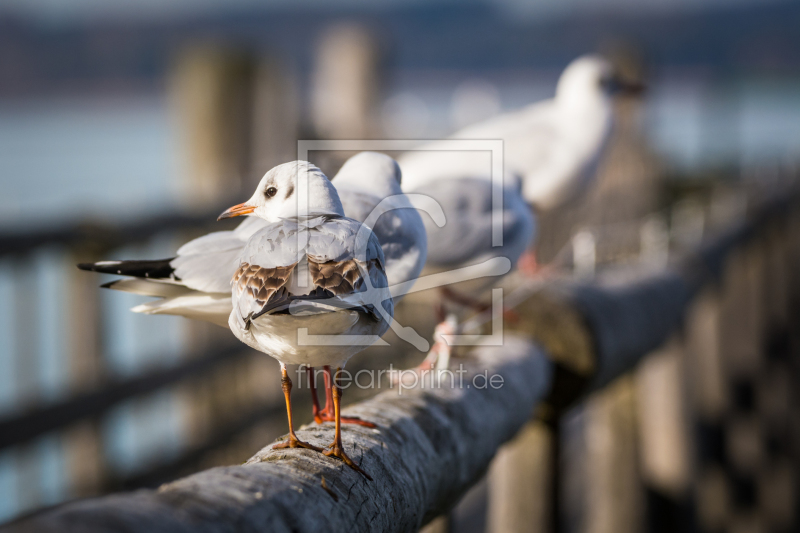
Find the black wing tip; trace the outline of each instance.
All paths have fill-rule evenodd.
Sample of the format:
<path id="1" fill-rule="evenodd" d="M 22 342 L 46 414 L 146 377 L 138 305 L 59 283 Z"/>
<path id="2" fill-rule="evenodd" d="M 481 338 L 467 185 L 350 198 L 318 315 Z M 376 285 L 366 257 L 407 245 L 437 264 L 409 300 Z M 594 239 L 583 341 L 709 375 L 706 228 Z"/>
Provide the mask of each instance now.
<path id="1" fill-rule="evenodd" d="M 80 270 L 91 271 L 101 273 L 153 279 L 177 279 L 174 274 L 174 269 L 170 264 L 174 258 L 154 260 L 105 261 L 93 263 L 80 263 L 76 265 Z"/>

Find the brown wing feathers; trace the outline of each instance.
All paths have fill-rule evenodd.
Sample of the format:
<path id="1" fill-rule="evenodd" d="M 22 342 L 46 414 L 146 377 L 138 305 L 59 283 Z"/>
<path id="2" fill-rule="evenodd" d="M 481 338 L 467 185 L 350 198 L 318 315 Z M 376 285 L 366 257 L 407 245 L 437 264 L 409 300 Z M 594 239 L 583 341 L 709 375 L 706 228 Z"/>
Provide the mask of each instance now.
<path id="1" fill-rule="evenodd" d="M 250 295 L 261 308 L 262 313 L 279 304 L 288 301 L 289 295 L 284 287 L 296 264 L 280 267 L 266 268 L 246 263 L 242 263 L 234 275 L 233 283 L 240 294 L 247 291 Z"/>
<path id="2" fill-rule="evenodd" d="M 242 263 L 233 278 L 232 282 L 239 294 L 248 293 L 259 310 L 244 318 L 247 322 L 295 299 L 309 300 L 349 294 L 360 290 L 364 284 L 359 263 L 367 272 L 370 267 L 378 267 L 377 260 L 371 260 L 367 266 L 352 259 L 341 261 L 316 262 L 309 257 L 308 262 L 310 276 L 317 289 L 310 294 L 302 296 L 296 296 L 289 293 L 285 286 L 296 265 L 268 268 Z"/>
<path id="3" fill-rule="evenodd" d="M 316 262 L 309 258 L 308 262 L 310 274 L 315 285 L 329 291 L 336 296 L 340 295 L 352 293 L 363 285 L 363 282 L 357 261 L 354 259 L 345 260 L 337 262 L 331 261 L 322 263 Z"/>

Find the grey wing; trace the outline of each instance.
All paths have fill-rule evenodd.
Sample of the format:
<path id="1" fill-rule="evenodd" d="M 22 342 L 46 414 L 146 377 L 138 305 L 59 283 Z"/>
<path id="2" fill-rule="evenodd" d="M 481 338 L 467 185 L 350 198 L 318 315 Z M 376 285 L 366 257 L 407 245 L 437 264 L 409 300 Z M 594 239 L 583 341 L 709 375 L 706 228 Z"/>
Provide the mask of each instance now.
<path id="1" fill-rule="evenodd" d="M 234 312 L 240 325 L 246 329 L 254 318 L 287 305 L 292 300 L 287 286 L 296 266 L 305 254 L 304 250 L 308 237 L 307 230 L 282 223 L 272 223 L 265 226 L 250 237 L 240 252 L 235 272 L 229 282 Z"/>
<path id="2" fill-rule="evenodd" d="M 532 214 L 515 189 L 502 188 L 503 200 L 502 227 L 503 247 L 492 247 L 492 185 L 489 181 L 480 179 L 437 180 L 420 188 L 416 192 L 429 195 L 439 202 L 445 214 L 446 224 L 440 228 L 425 219 L 425 224 L 428 231 L 428 263 L 439 267 L 459 266 L 476 263 L 492 256 L 504 256 L 515 262 L 533 238 L 534 226 Z"/>
<path id="3" fill-rule="evenodd" d="M 451 144 L 454 139 L 485 140 L 503 140 L 503 166 L 508 173 L 522 176 L 548 166 L 554 148 L 560 146 L 559 138 L 560 132 L 551 99 L 530 105 L 519 110 L 503 114 L 480 123 L 469 126 L 455 133 L 446 142 L 434 141 L 425 145 L 423 150 L 406 152 L 398 160 L 403 172 L 403 190 L 417 192 L 420 185 L 442 179 L 477 178 L 489 177 L 492 171 L 493 155 L 487 145 L 482 149 L 459 149 Z"/>
<path id="4" fill-rule="evenodd" d="M 426 261 L 427 249 L 427 236 L 421 216 L 404 195 L 391 197 L 395 205 L 407 205 L 408 207 L 393 208 L 381 214 L 371 228 L 378 240 L 384 254 L 386 270 L 390 285 L 395 285 L 418 277 Z M 377 196 L 345 189 L 340 196 L 346 215 L 350 218 L 363 223 L 373 212 L 381 201 Z"/>
<path id="5" fill-rule="evenodd" d="M 249 217 L 235 230 L 231 231 L 215 232 L 190 241 L 181 247 L 178 251 L 177 257 L 170 262 L 175 271 L 176 276 L 189 288 L 203 292 L 220 293 L 226 293 L 230 291 L 231 278 L 239 264 L 239 258 L 249 238 L 255 233 L 265 227 L 269 223 L 256 217 Z"/>
<path id="6" fill-rule="evenodd" d="M 381 291 L 380 294 L 389 297 L 381 299 L 384 308 L 391 316 L 393 312 L 393 302 L 388 295 L 384 253 L 377 238 L 371 230 L 352 219 L 342 218 L 331 222 L 313 232 L 310 238 L 307 252 L 309 269 L 314 285 L 347 304 L 365 307 L 378 320 L 381 316 L 370 302 L 371 294 L 363 295 L 368 291 Z"/>

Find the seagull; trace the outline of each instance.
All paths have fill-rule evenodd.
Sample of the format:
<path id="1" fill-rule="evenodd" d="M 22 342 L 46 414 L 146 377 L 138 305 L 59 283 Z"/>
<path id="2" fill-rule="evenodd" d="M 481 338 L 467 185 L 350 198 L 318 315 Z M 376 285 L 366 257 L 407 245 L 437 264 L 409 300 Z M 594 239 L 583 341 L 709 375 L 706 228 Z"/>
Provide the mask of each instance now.
<path id="1" fill-rule="evenodd" d="M 419 185 L 412 194 L 427 196 L 437 201 L 444 212 L 446 223 L 440 228 L 426 218 L 424 223 L 428 232 L 429 253 L 426 268 L 432 275 L 464 269 L 470 271 L 470 281 L 440 287 L 441 299 L 451 301 L 465 307 L 484 311 L 488 308 L 473 295 L 481 295 L 502 275 L 508 273 L 533 240 L 536 232 L 536 221 L 533 213 L 521 195 L 521 182 L 515 175 L 506 175 L 498 185 L 482 174 L 466 174 L 459 178 L 444 178 Z M 445 313 L 444 304 L 439 304 L 440 323 L 436 328 L 435 343 L 418 370 L 431 370 L 435 367 L 443 368 L 443 361 L 449 360 L 450 347 L 445 338 L 457 333 L 457 322 L 454 315 Z M 493 225 L 500 224 L 502 242 L 497 244 L 493 238 Z M 502 198 L 502 207 L 497 218 L 493 206 L 495 197 Z M 505 260 L 505 266 L 498 270 L 496 259 Z M 504 314 L 513 318 L 513 313 L 504 309 Z"/>
<path id="2" fill-rule="evenodd" d="M 361 152 L 346 161 L 332 181 L 338 192 L 347 216 L 368 225 L 378 237 L 387 262 L 386 271 L 390 286 L 417 279 L 425 264 L 428 252 L 426 228 L 419 212 L 408 199 L 401 188 L 402 174 L 400 167 L 392 157 L 376 152 Z M 395 302 L 404 295 L 399 294 L 395 296 Z"/>
<path id="3" fill-rule="evenodd" d="M 335 439 L 323 454 L 341 459 L 349 466 L 369 478 L 367 474 L 346 455 L 341 438 L 340 408 L 341 388 L 338 384 L 340 372 L 349 358 L 373 343 L 388 330 L 393 317 L 393 301 L 388 290 L 384 254 L 376 236 L 371 230 L 357 221 L 346 217 L 337 190 L 318 168 L 302 160 L 277 166 L 265 174 L 252 197 L 248 201 L 229 208 L 218 219 L 247 215 L 261 218 L 269 223 L 249 238 L 238 258 L 238 267 L 231 281 L 233 307 L 227 324 L 240 341 L 279 360 L 289 425 L 289 439 L 272 448 L 306 448 L 318 451 L 322 450 L 297 438 L 292 423 L 291 394 L 292 383 L 287 371 L 287 364 L 336 367 L 332 390 L 335 415 Z M 309 341 L 302 336 L 310 330 L 324 337 L 323 341 Z"/>
<path id="4" fill-rule="evenodd" d="M 453 134 L 450 139 L 503 139 L 505 172 L 519 176 L 522 182 L 522 195 L 526 201 L 540 211 L 555 209 L 577 196 L 590 185 L 596 174 L 597 165 L 612 131 L 614 96 L 620 94 L 637 94 L 643 90 L 642 84 L 626 80 L 617 73 L 609 61 L 599 55 L 586 55 L 573 60 L 559 77 L 554 97 L 467 127 Z M 411 191 L 424 184 L 443 179 L 458 179 L 473 174 L 479 169 L 490 170 L 489 152 L 441 151 L 414 151 L 403 155 L 398 161 L 405 175 L 404 190 Z M 426 148 L 435 149 L 438 143 L 432 142 Z"/>
<path id="5" fill-rule="evenodd" d="M 269 224 L 259 217 L 247 217 L 235 230 L 214 232 L 190 241 L 179 248 L 175 256 L 168 259 L 107 261 L 78 264 L 80 269 L 128 277 L 106 283 L 102 287 L 160 298 L 131 308 L 136 313 L 177 315 L 208 322 L 227 328 L 231 310 L 230 281 L 238 267 L 238 257 L 250 237 Z M 402 176 L 398 164 L 389 156 L 373 152 L 363 152 L 350 158 L 332 180 L 348 217 L 367 224 L 377 236 L 385 255 L 387 276 L 391 287 L 416 280 L 425 264 L 427 255 L 426 227 L 419 213 L 400 188 Z M 404 294 L 398 293 L 394 297 L 397 302 Z"/>
<path id="6" fill-rule="evenodd" d="M 81 269 L 130 277 L 109 282 L 102 287 L 160 298 L 132 308 L 134 312 L 150 314 L 172 314 L 206 321 L 227 328 L 229 317 L 233 308 L 230 293 L 230 281 L 239 267 L 239 256 L 252 236 L 270 224 L 260 217 L 247 217 L 235 230 L 212 233 L 193 240 L 182 246 L 173 258 L 157 260 L 105 261 L 77 265 Z M 400 188 L 402 176 L 398 165 L 391 157 L 374 152 L 356 154 L 347 161 L 333 180 L 347 216 L 371 227 L 378 238 L 385 255 L 386 275 L 391 286 L 414 283 L 426 262 L 427 242 L 425 227 L 419 214 Z M 326 406 L 320 410 L 315 390 L 313 367 L 307 366 L 312 395 L 314 420 L 318 423 L 335 420 L 330 367 L 323 365 Z M 342 423 L 376 427 L 372 423 L 353 417 L 341 417 Z M 394 296 L 395 303 L 404 296 L 401 292 Z"/>
<path id="7" fill-rule="evenodd" d="M 536 234 L 535 212 L 557 208 L 576 196 L 592 182 L 597 164 L 610 135 L 613 119 L 613 95 L 620 92 L 633 93 L 641 89 L 639 85 L 623 81 L 606 59 L 595 55 L 586 55 L 571 62 L 560 76 L 554 97 L 467 127 L 453 134 L 446 142 L 434 141 L 402 155 L 398 160 L 404 174 L 403 190 L 409 193 L 426 194 L 438 200 L 448 218 L 445 227 L 437 228 L 426 222 L 429 246 L 428 269 L 438 271 L 475 265 L 491 257 L 506 257 L 512 264 L 523 263 L 537 264 L 534 256 L 526 262 L 523 254 L 533 242 Z M 453 139 L 501 139 L 503 143 L 503 176 L 491 176 L 491 151 L 453 150 Z M 444 286 L 442 297 L 468 307 L 485 309 L 476 299 L 463 293 L 477 294 L 487 288 L 485 282 L 460 293 Z M 502 245 L 497 247 L 492 236 L 492 198 L 502 196 Z M 438 329 L 452 334 L 452 320 L 444 320 Z M 436 354 L 443 351 L 440 345 L 430 352 L 434 360 L 426 360 L 425 365 L 434 365 Z"/>

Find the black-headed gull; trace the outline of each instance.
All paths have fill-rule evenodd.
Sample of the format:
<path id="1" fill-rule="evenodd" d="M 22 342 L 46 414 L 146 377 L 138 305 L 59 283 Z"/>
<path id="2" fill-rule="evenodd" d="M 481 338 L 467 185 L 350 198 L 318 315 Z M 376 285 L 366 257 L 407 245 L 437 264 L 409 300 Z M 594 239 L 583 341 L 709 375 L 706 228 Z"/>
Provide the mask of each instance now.
<path id="1" fill-rule="evenodd" d="M 134 307 L 131 311 L 148 314 L 169 314 L 207 321 L 227 328 L 232 308 L 229 283 L 238 267 L 238 257 L 250 237 L 269 223 L 259 217 L 247 217 L 235 230 L 215 232 L 190 241 L 181 247 L 174 258 L 152 261 L 106 261 L 78 266 L 83 269 L 132 277 L 109 282 L 104 287 L 160 298 Z M 391 286 L 407 285 L 417 279 L 426 261 L 427 239 L 423 220 L 400 188 L 402 176 L 398 165 L 392 158 L 376 152 L 362 152 L 350 158 L 333 179 L 343 205 L 346 216 L 368 225 L 377 236 L 385 255 L 387 276 Z M 314 420 L 320 423 L 334 420 L 330 368 L 323 367 L 326 404 L 324 410 L 319 408 L 313 381 L 314 368 L 308 367 L 312 392 Z M 373 427 L 371 423 L 352 417 L 342 417 L 343 422 Z M 397 302 L 405 294 L 401 291 L 393 296 Z"/>
<path id="2" fill-rule="evenodd" d="M 557 208 L 586 188 L 594 178 L 596 167 L 611 132 L 613 124 L 613 100 L 615 95 L 641 92 L 641 84 L 623 80 L 607 60 L 597 55 L 586 55 L 573 60 L 560 75 L 554 97 L 467 127 L 453 134 L 449 139 L 503 140 L 505 174 L 520 176 L 522 183 L 522 196 L 539 211 Z M 477 172 L 487 175 L 491 167 L 489 151 L 455 151 L 451 147 L 438 151 L 412 151 L 397 159 L 404 173 L 404 190 L 412 191 L 424 184 L 443 179 L 473 176 Z M 426 147 L 436 149 L 437 143 L 432 142 Z"/>
<path id="3" fill-rule="evenodd" d="M 224 212 L 219 219 L 245 215 L 257 217 L 269 223 L 249 238 L 238 258 L 239 265 L 231 281 L 233 307 L 228 324 L 235 336 L 244 343 L 277 359 L 280 363 L 289 424 L 289 439 L 274 448 L 299 447 L 321 450 L 299 440 L 294 433 L 291 408 L 291 382 L 285 365 L 330 366 L 337 369 L 332 389 L 336 425 L 334 441 L 323 454 L 337 457 L 356 470 L 367 476 L 345 453 L 341 437 L 340 410 L 341 389 L 337 384 L 338 374 L 350 357 L 372 344 L 388 330 L 393 316 L 393 302 L 389 293 L 382 248 L 372 231 L 357 221 L 346 217 L 338 193 L 326 176 L 316 167 L 306 162 L 297 161 L 278 166 L 266 173 L 252 197 Z"/>
<path id="4" fill-rule="evenodd" d="M 618 92 L 630 92 L 640 89 L 638 85 L 623 82 L 609 62 L 598 56 L 581 56 L 568 65 L 558 81 L 555 97 L 462 129 L 444 141 L 434 141 L 402 155 L 398 160 L 404 174 L 403 191 L 431 195 L 443 208 L 448 221 L 441 229 L 427 223 L 429 252 L 427 267 L 439 271 L 472 265 L 493 257 L 505 257 L 514 265 L 534 240 L 536 227 L 534 216 L 527 204 L 538 210 L 557 208 L 584 189 L 595 175 L 595 168 L 611 131 L 613 116 L 613 95 Z M 492 176 L 494 151 L 476 149 L 473 143 L 465 150 L 458 150 L 458 140 L 503 140 L 503 166 L 500 176 Z M 475 299 L 446 288 L 442 290 L 444 298 L 472 307 L 483 307 Z M 493 228 L 499 220 L 502 225 L 502 245 L 498 246 Z M 493 197 L 503 198 L 501 212 L 495 212 Z"/>
<path id="5" fill-rule="evenodd" d="M 321 171 L 307 162 L 293 162 L 274 168 L 265 175 L 252 199 L 225 212 L 224 217 L 251 215 L 234 231 L 217 232 L 195 239 L 179 249 L 176 258 L 152 261 L 109 261 L 78 265 L 83 269 L 133 277 L 108 283 L 107 287 L 162 298 L 133 308 L 137 312 L 180 315 L 230 327 L 239 340 L 281 361 L 284 387 L 291 387 L 284 365 L 291 364 L 340 368 L 348 358 L 379 338 L 390 325 L 393 311 L 381 245 L 369 227 L 346 217 L 337 191 Z M 398 276 L 416 276 L 424 263 L 426 245 L 421 218 L 412 224 L 407 208 L 383 211 L 394 230 L 387 239 L 393 256 L 405 266 L 395 270 Z M 389 157 L 371 157 L 372 165 L 359 162 L 364 182 L 398 181 L 395 164 Z M 338 437 L 329 454 L 340 456 L 352 466 L 341 447 L 340 414 L 337 407 L 340 391 L 334 387 L 332 397 Z M 300 335 L 324 335 L 323 345 L 301 345 Z M 394 246 L 399 238 L 407 244 L 411 260 Z M 288 445 L 298 446 L 292 430 Z M 418 225 L 402 228 L 398 235 L 397 224 Z M 374 199 L 376 206 L 384 199 Z"/>
<path id="6" fill-rule="evenodd" d="M 104 261 L 78 265 L 81 269 L 130 277 L 109 282 L 103 287 L 160 298 L 134 307 L 131 311 L 148 314 L 168 314 L 206 321 L 226 327 L 231 308 L 229 283 L 238 266 L 238 257 L 250 237 L 268 224 L 258 217 L 248 217 L 235 230 L 214 232 L 190 241 L 179 248 L 175 257 L 159 260 Z M 393 158 L 378 153 L 364 152 L 351 157 L 332 180 L 348 217 L 367 224 L 377 236 L 385 255 L 387 276 L 391 287 L 416 280 L 425 264 L 427 252 L 427 238 L 422 218 L 400 189 L 401 171 Z M 404 294 L 394 294 L 396 300 Z"/>

